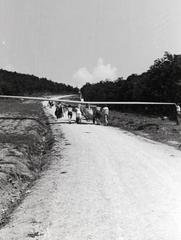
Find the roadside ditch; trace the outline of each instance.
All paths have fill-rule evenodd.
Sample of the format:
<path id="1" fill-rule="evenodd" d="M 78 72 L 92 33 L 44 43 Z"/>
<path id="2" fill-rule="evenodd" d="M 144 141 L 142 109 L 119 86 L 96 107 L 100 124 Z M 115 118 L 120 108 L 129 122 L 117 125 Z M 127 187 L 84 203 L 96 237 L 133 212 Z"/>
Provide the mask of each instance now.
<path id="1" fill-rule="evenodd" d="M 26 196 L 30 190 L 36 179 L 38 179 L 41 173 L 49 164 L 49 159 L 45 156 L 51 148 L 54 141 L 51 129 L 48 124 L 48 119 L 43 110 L 42 104 L 34 101 L 12 100 L 5 100 L 5 99 L 0 102 L 0 228 L 4 226 L 9 221 L 9 217 L 12 212 Z"/>

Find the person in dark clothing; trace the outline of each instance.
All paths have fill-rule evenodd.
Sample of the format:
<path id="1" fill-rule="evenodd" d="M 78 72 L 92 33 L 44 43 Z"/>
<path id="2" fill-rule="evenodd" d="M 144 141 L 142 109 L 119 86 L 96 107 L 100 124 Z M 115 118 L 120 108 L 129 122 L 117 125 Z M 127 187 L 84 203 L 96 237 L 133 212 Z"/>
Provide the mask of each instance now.
<path id="1" fill-rule="evenodd" d="M 70 104 L 68 107 L 68 120 L 70 124 L 71 122 L 72 117 L 73 113 L 73 110 Z"/>
<path id="2" fill-rule="evenodd" d="M 57 118 L 58 119 L 63 117 L 63 107 L 61 103 L 58 103 L 56 107 L 55 114 Z"/>
<path id="3" fill-rule="evenodd" d="M 93 119 L 93 124 L 95 124 L 96 116 L 96 109 L 97 108 L 93 109 L 93 118 L 92 121 Z"/>
<path id="4" fill-rule="evenodd" d="M 54 105 L 53 101 L 49 101 L 48 104 L 51 109 Z"/>
<path id="5" fill-rule="evenodd" d="M 95 120 L 99 126 L 100 124 L 101 112 L 101 108 L 98 104 L 95 109 L 94 116 L 95 116 L 94 121 L 95 124 Z"/>

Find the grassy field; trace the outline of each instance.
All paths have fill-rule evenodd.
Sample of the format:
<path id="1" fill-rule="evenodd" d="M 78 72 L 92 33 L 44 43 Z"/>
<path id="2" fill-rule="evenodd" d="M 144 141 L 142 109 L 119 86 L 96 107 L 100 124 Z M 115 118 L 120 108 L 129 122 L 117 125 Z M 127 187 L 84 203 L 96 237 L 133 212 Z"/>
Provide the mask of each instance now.
<path id="1" fill-rule="evenodd" d="M 29 101 L 6 99 L 1 99 L 0 102 L 0 200 L 0 226 L 4 224 L 7 220 L 7 216 L 21 200 L 26 192 L 28 186 L 38 177 L 41 170 L 46 164 L 45 159 L 43 156 L 50 147 L 53 142 L 50 129 L 47 124 L 47 118 L 45 115 L 41 104 L 34 101 Z"/>
<path id="2" fill-rule="evenodd" d="M 181 125 L 177 125 L 175 121 L 167 118 L 163 120 L 161 117 L 148 116 L 139 114 L 126 113 L 114 111 L 111 111 L 110 114 L 109 121 L 109 125 L 117 127 L 123 130 L 125 130 L 133 133 L 134 134 L 156 141 L 172 146 L 173 146 L 179 150 L 181 150 Z"/>

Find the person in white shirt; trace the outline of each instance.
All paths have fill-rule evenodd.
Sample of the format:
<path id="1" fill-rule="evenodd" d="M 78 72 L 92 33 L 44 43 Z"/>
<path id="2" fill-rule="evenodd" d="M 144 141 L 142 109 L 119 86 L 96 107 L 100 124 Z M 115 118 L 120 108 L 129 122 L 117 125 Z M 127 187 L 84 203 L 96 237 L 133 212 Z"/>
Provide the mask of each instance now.
<path id="1" fill-rule="evenodd" d="M 79 123 L 81 123 L 81 118 L 82 114 L 81 116 L 81 111 L 79 107 L 77 107 L 76 110 L 76 121 L 77 125 Z"/>
<path id="2" fill-rule="evenodd" d="M 178 126 L 180 123 L 179 118 L 181 114 L 181 109 L 179 103 L 178 103 L 174 106 L 176 106 L 176 120 Z"/>
<path id="3" fill-rule="evenodd" d="M 105 105 L 102 110 L 102 114 L 104 119 L 104 125 L 107 126 L 108 124 L 109 108 L 108 109 L 107 105 Z"/>

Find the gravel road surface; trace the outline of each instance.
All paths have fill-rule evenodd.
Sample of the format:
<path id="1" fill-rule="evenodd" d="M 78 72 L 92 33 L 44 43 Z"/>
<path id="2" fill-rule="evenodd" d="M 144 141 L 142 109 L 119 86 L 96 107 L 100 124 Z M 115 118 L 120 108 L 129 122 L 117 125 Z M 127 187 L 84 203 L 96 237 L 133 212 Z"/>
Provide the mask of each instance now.
<path id="1" fill-rule="evenodd" d="M 97 240 L 181 240 L 181 152 L 171 147 L 138 137 L 116 128 L 100 126 L 87 122 L 80 124 L 68 124 L 66 114 L 65 117 L 57 121 L 50 116 L 51 127 L 55 138 L 55 142 L 48 156 L 51 161 L 50 167 L 41 176 L 27 194 L 27 196 L 17 209 L 13 213 L 10 221 L 4 228 L 0 230 L 0 240 L 22 240 L 26 239 L 47 240 L 84 240 L 88 239 Z M 54 111 L 46 109 L 47 114 L 51 114 Z"/>

